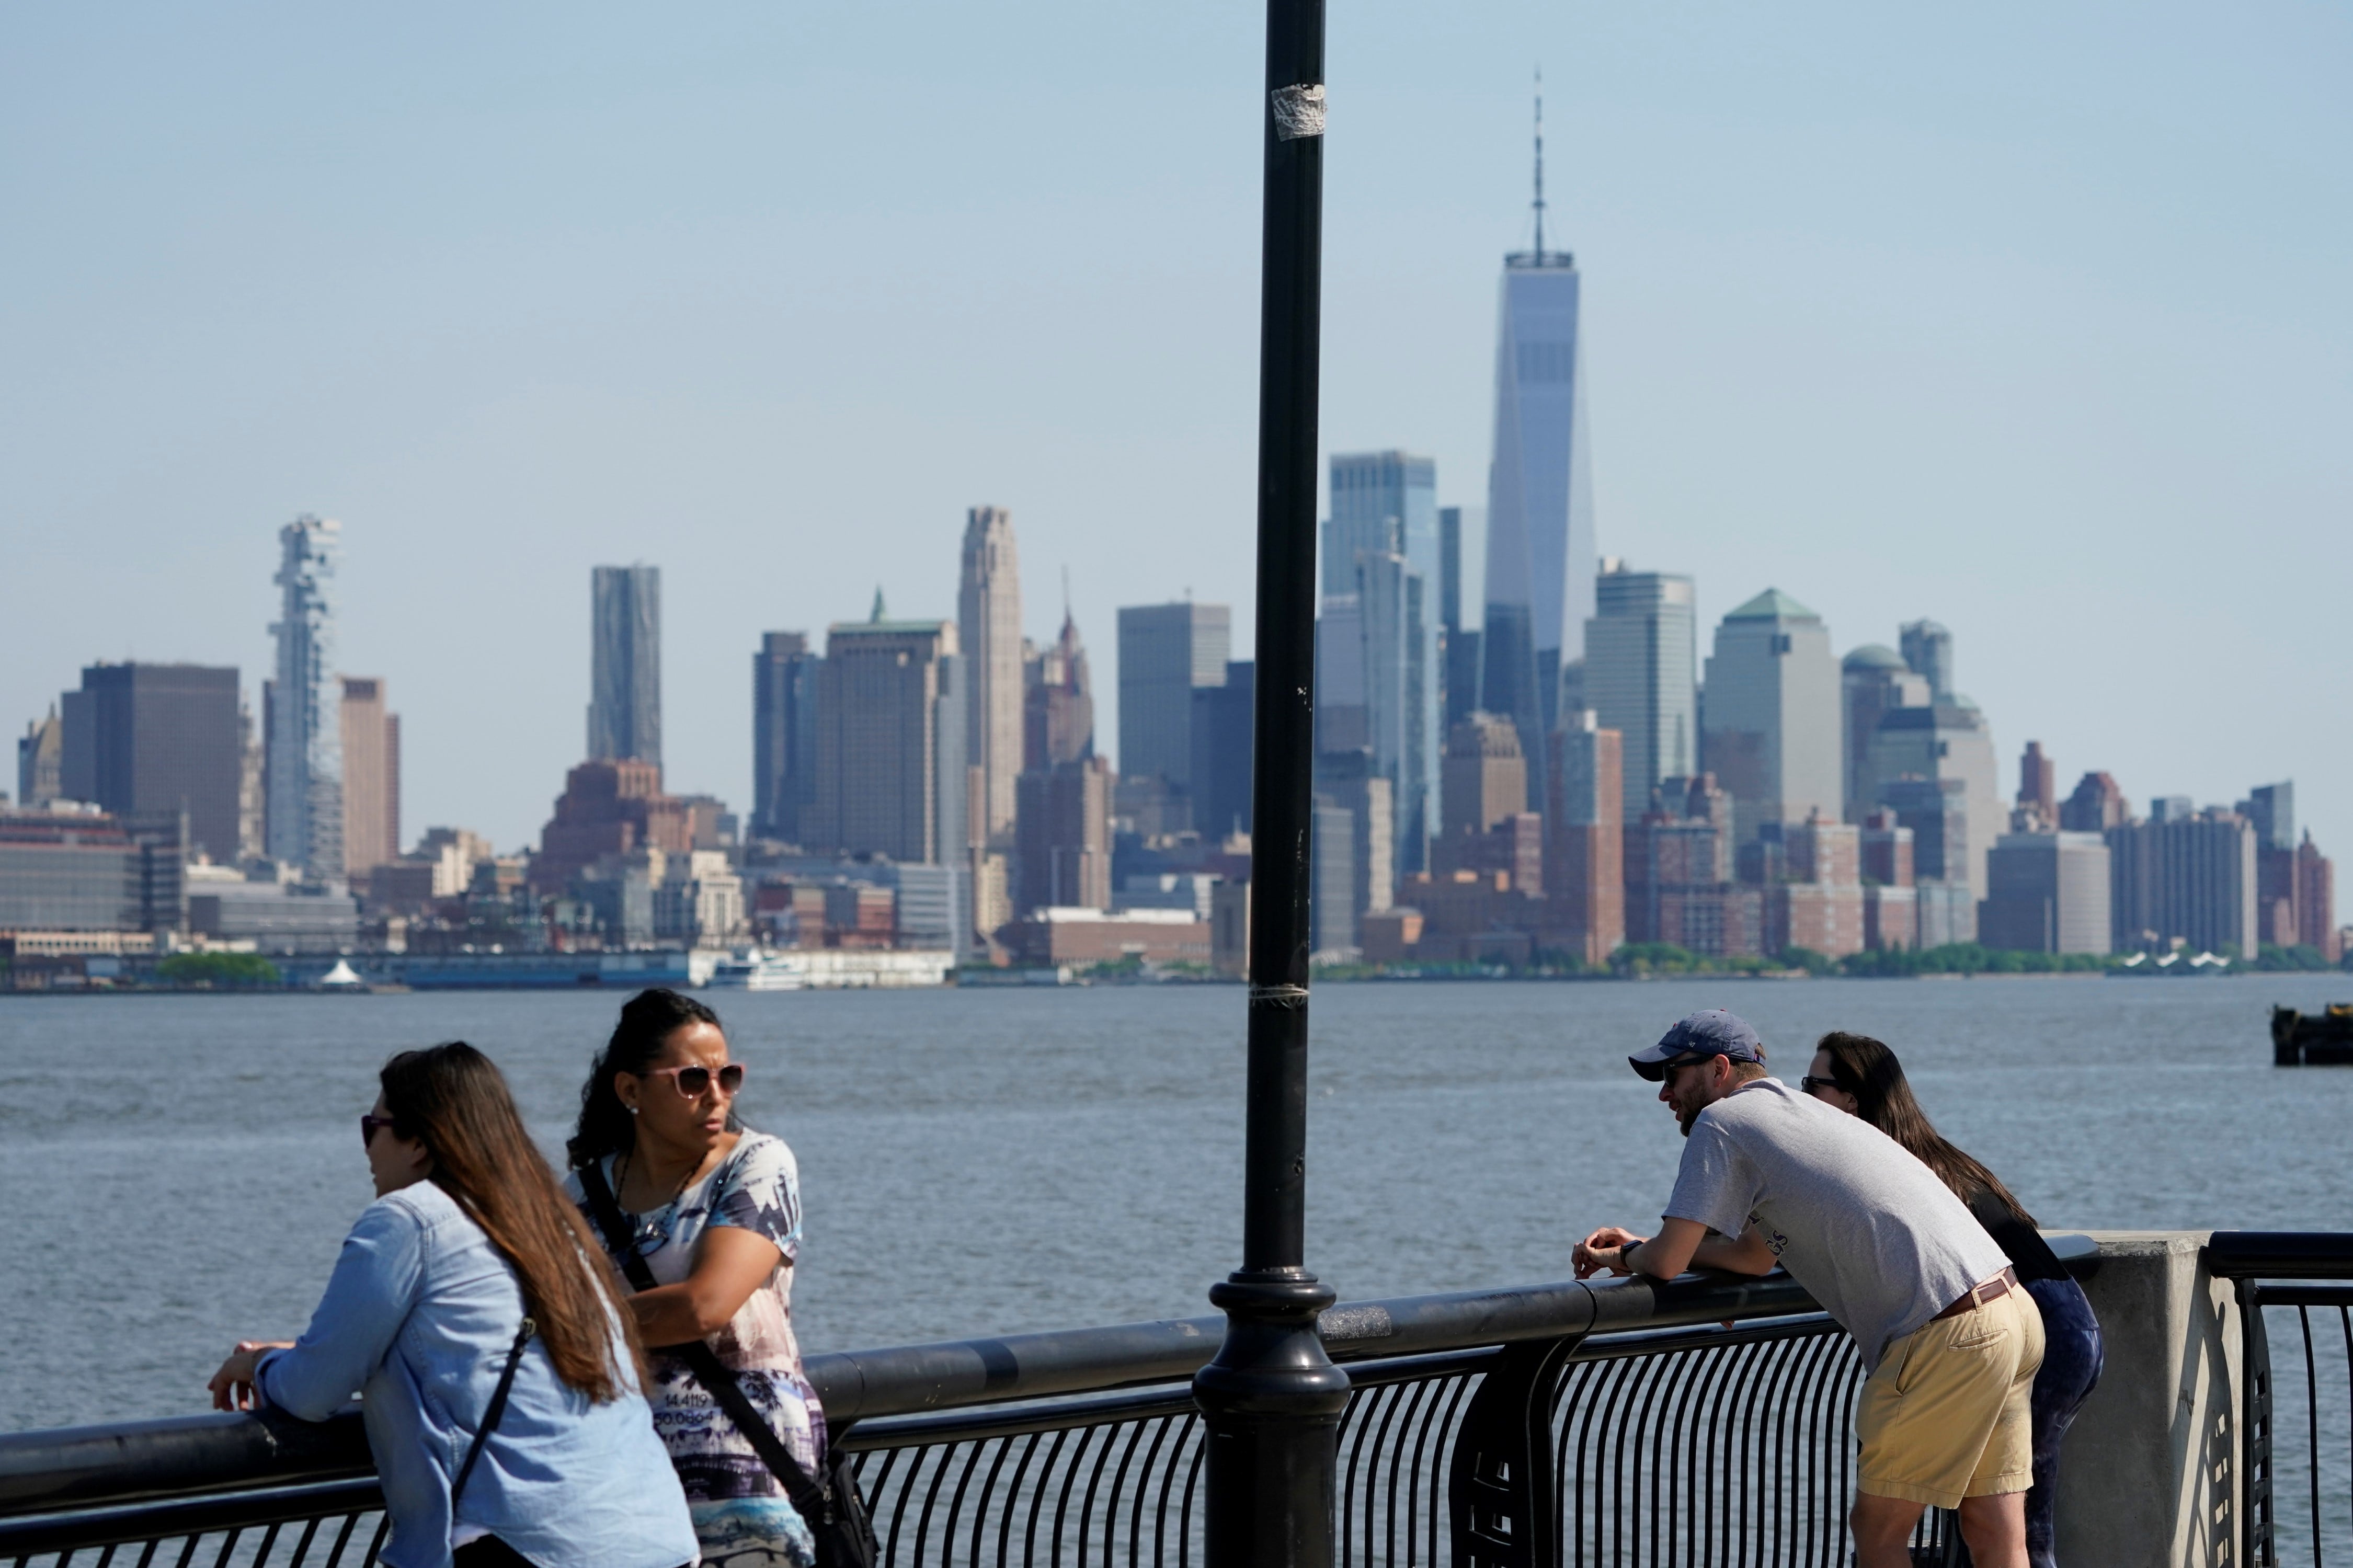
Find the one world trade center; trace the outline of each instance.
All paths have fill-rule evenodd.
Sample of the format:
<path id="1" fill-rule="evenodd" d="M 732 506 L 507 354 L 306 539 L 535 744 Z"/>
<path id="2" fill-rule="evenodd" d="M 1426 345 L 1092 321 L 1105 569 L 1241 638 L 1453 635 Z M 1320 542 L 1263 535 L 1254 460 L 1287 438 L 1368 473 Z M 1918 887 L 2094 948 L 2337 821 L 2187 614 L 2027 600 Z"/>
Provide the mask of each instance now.
<path id="1" fill-rule="evenodd" d="M 1545 248 L 1541 99 L 1536 102 L 1534 249 L 1507 256 L 1502 280 L 1496 365 L 1494 438 L 1490 473 L 1481 708 L 1514 719 L 1526 763 L 1532 810 L 1544 808 L 1547 736 L 1556 723 L 1563 668 L 1582 658 L 1585 620 L 1593 613 L 1596 557 L 1579 314 L 1580 278 L 1570 252 Z"/>

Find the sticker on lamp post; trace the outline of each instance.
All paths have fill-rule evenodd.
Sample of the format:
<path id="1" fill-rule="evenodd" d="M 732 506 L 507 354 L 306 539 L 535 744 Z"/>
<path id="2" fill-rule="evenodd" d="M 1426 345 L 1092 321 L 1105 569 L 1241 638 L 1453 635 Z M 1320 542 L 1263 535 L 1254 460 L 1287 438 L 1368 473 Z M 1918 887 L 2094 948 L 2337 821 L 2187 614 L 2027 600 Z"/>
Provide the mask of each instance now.
<path id="1" fill-rule="evenodd" d="M 1286 141 L 1323 136 L 1325 127 L 1325 89 L 1322 83 L 1294 85 L 1273 90 L 1271 96 L 1278 140 Z"/>

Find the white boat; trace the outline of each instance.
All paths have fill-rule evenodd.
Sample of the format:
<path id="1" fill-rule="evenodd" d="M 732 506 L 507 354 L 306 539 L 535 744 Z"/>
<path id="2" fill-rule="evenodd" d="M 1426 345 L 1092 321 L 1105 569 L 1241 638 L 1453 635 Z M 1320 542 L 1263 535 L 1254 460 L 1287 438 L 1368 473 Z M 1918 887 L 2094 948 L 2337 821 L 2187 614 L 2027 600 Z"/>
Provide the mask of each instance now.
<path id="1" fill-rule="evenodd" d="M 802 966 L 793 958 L 744 951 L 721 960 L 714 965 L 707 984 L 711 988 L 765 992 L 795 991 L 804 988 L 807 983 Z"/>

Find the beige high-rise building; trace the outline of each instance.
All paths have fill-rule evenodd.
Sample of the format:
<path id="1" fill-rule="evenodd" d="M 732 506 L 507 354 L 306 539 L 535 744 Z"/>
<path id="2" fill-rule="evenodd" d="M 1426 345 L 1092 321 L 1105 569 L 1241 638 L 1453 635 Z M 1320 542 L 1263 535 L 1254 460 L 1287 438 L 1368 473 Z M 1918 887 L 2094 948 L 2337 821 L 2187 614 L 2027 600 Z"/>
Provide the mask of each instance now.
<path id="1" fill-rule="evenodd" d="M 1014 832 L 1018 809 L 1018 780 L 1024 768 L 1024 675 L 1018 556 L 1009 510 L 993 505 L 969 508 L 963 542 L 957 630 L 971 675 L 966 707 L 967 763 L 980 773 L 980 819 L 972 825 L 974 837 L 992 847 L 1002 847 Z"/>
<path id="2" fill-rule="evenodd" d="M 344 874 L 349 879 L 363 879 L 374 868 L 399 856 L 399 731 L 397 716 L 385 710 L 385 682 L 378 678 L 341 677 L 341 738 L 343 763 Z"/>
<path id="3" fill-rule="evenodd" d="M 1482 833 L 1500 821 L 1528 809 L 1527 769 L 1517 730 L 1508 716 L 1474 711 L 1449 735 L 1442 768 L 1444 833 L 1447 837 Z"/>

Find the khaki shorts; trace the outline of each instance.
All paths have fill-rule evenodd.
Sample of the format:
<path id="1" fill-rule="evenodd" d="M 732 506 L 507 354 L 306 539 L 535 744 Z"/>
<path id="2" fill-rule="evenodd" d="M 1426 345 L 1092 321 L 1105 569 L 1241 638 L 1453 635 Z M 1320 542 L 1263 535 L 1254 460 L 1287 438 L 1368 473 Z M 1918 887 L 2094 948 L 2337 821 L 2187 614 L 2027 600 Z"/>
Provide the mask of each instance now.
<path id="1" fill-rule="evenodd" d="M 1889 1343 L 1862 1393 L 1856 1421 L 1861 1446 L 1858 1491 L 1954 1510 L 1967 1497 L 2024 1491 L 2032 1484 L 2031 1390 L 2045 1350 L 2040 1311 L 2025 1290 L 2017 1288 L 1969 1312 L 1936 1320 Z"/>

